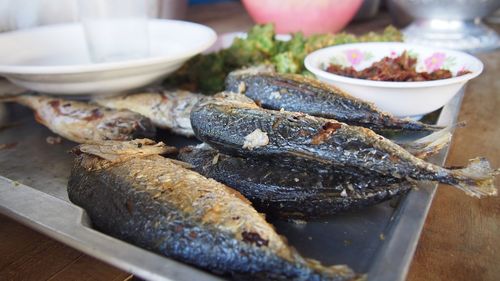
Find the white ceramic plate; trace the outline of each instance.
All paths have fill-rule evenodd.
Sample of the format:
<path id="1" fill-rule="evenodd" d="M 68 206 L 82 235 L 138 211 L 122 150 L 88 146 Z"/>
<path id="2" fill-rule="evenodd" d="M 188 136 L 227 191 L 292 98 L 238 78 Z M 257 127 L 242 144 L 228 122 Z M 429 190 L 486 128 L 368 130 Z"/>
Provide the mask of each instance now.
<path id="1" fill-rule="evenodd" d="M 150 20 L 149 25 L 150 47 L 151 55 L 146 58 L 115 62 L 97 63 L 91 63 L 81 24 L 65 24 L 46 26 L 0 34 L 0 75 L 4 76 L 13 83 L 25 88 L 40 92 L 67 95 L 98 94 L 109 94 L 141 87 L 163 78 L 177 69 L 189 58 L 209 48 L 215 41 L 217 37 L 214 31 L 208 27 L 198 24 L 183 21 L 165 20 Z"/>
<path id="2" fill-rule="evenodd" d="M 483 69 L 483 65 L 480 60 L 466 53 L 457 51 L 427 47 L 404 43 L 387 42 L 383 43 L 362 43 L 339 45 L 318 50 L 308 55 L 305 60 L 305 67 L 315 75 L 318 79 L 336 86 L 350 94 L 359 98 L 373 103 L 379 108 L 400 117 L 411 117 L 417 119 L 423 115 L 439 109 L 451 100 L 465 84 L 469 80 L 479 75 Z M 405 50 L 417 59 L 416 70 L 419 72 L 424 71 L 431 72 L 437 69 L 449 69 L 454 76 L 460 71 L 465 69 L 471 71 L 471 73 L 456 77 L 432 81 L 412 82 L 400 82 L 378 81 L 351 78 L 330 73 L 325 71 L 326 67 L 331 63 L 338 64 L 360 70 L 385 57 L 393 57 L 398 56 Z"/>

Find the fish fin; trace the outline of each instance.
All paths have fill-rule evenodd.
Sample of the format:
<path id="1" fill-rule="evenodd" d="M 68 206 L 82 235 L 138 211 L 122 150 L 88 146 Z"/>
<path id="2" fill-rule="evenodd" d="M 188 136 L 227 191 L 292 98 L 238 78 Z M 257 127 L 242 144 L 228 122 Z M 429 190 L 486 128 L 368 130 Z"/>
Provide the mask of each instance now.
<path id="1" fill-rule="evenodd" d="M 231 92 L 223 91 L 225 92 L 216 93 L 218 94 L 214 95 L 214 99 L 206 98 L 204 99 L 210 102 L 211 102 L 219 100 L 223 100 L 225 102 L 233 103 L 239 105 L 253 108 L 257 107 L 257 105 L 255 101 L 240 93 Z"/>
<path id="2" fill-rule="evenodd" d="M 189 169 L 191 170 L 195 168 L 192 164 L 179 160 L 168 158 L 168 160 L 175 164 L 176 164 L 184 168 Z"/>
<path id="3" fill-rule="evenodd" d="M 450 126 L 412 142 L 399 144 L 402 147 L 415 156 L 419 158 L 424 159 L 436 154 L 445 146 L 451 142 L 452 132 L 456 126 Z"/>
<path id="4" fill-rule="evenodd" d="M 79 145 L 71 151 L 76 154 L 86 153 L 87 154 L 93 155 L 111 162 L 122 162 L 134 157 L 143 157 L 151 155 L 157 155 L 177 152 L 176 148 L 167 146 L 161 142 L 157 143 L 148 139 L 137 139 L 130 141 L 105 141 Z"/>
<path id="5" fill-rule="evenodd" d="M 494 184 L 495 177 L 500 173 L 500 169 L 491 169 L 488 161 L 484 158 L 480 157 L 480 158 L 471 159 L 468 166 L 464 168 L 452 170 L 452 173 L 458 181 L 458 182 L 455 186 L 463 190 L 468 195 L 479 198 L 482 196 L 496 196 L 498 191 Z"/>
<path id="6" fill-rule="evenodd" d="M 453 131 L 457 128 L 464 127 L 466 122 L 459 122 L 455 124 L 444 128 L 440 130 L 421 138 L 409 143 L 405 143 L 399 144 L 409 152 L 418 158 L 425 159 L 436 154 L 443 148 L 450 143 Z"/>
<path id="7" fill-rule="evenodd" d="M 32 94 L 33 92 L 20 87 L 12 83 L 8 82 L 4 82 L 3 84 L 2 82 L 2 90 L 0 94 L 0 102 L 8 102 L 15 101 L 15 97 L 22 95 L 28 94 Z M 9 100 L 10 98 L 14 98 L 14 100 Z"/>
<path id="8" fill-rule="evenodd" d="M 214 150 L 214 148 L 213 148 L 208 144 L 204 142 L 200 144 L 199 144 L 193 147 L 197 148 L 195 149 L 206 150 Z"/>
<path id="9" fill-rule="evenodd" d="M 13 102 L 35 109 L 37 104 L 38 98 L 37 100 L 38 95 L 34 92 L 30 91 L 24 91 L 24 92 L 12 94 L 11 93 L 3 95 L 0 95 L 0 103 L 8 103 Z"/>
<path id="10" fill-rule="evenodd" d="M 406 130 L 415 131 L 424 131 L 433 132 L 440 131 L 446 128 L 446 126 L 430 124 L 425 123 L 418 121 L 416 121 L 409 117 L 408 117 L 400 119 L 396 119 L 395 123 L 399 123 L 403 130 L 406 129 Z M 389 112 L 384 114 L 390 116 Z"/>

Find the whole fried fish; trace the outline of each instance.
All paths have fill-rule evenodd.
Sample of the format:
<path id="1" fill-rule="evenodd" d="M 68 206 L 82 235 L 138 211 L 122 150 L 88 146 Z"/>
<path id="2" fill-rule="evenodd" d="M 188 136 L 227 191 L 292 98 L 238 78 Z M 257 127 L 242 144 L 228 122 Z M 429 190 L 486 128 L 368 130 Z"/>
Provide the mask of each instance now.
<path id="1" fill-rule="evenodd" d="M 16 102 L 31 108 L 35 114 L 35 119 L 55 133 L 69 140 L 79 143 L 89 143 L 107 140 L 130 140 L 139 137 L 153 137 L 155 134 L 155 128 L 152 124 L 149 119 L 139 114 L 126 110 L 114 110 L 80 101 L 67 100 L 40 95 L 27 95 L 12 96 L 0 98 L 4 101 Z"/>
<path id="2" fill-rule="evenodd" d="M 334 165 L 338 167 L 354 168 L 376 172 L 382 175 L 398 178 L 411 178 L 417 180 L 429 180 L 452 185 L 461 189 L 471 196 L 496 195 L 498 190 L 494 187 L 494 177 L 497 172 L 491 169 L 488 162 L 481 158 L 473 159 L 468 167 L 447 169 L 427 162 L 414 156 L 396 144 L 366 128 L 348 125 L 334 120 L 311 116 L 301 113 L 278 111 L 262 109 L 243 95 L 231 93 L 222 93 L 216 98 L 199 103 L 191 112 L 191 123 L 198 138 L 224 153 L 249 157 L 271 157 L 280 161 L 285 158 L 302 158 L 323 166 Z"/>
<path id="3" fill-rule="evenodd" d="M 203 97 L 202 95 L 180 90 L 173 91 L 169 91 L 161 89 L 153 89 L 143 93 L 139 93 L 122 96 L 112 97 L 100 99 L 96 99 L 95 102 L 102 106 L 115 109 L 126 109 L 140 114 L 149 118 L 153 123 L 157 127 L 170 130 L 175 133 L 190 137 L 194 135 L 191 126 L 189 117 L 192 107 Z"/>
<path id="4" fill-rule="evenodd" d="M 292 161 L 277 161 L 262 159 L 234 157 L 220 153 L 204 144 L 196 147 L 184 147 L 179 153 L 178 158 L 192 165 L 194 170 L 207 177 L 212 178 L 237 190 L 250 200 L 257 210 L 283 218 L 290 219 L 308 219 L 328 216 L 343 211 L 373 205 L 407 191 L 415 185 L 407 180 L 390 177 L 382 177 L 375 173 L 369 173 L 350 168 L 336 169 L 332 167 L 319 168 L 314 166 L 304 168 Z"/>
<path id="5" fill-rule="evenodd" d="M 301 75 L 281 74 L 251 68 L 233 72 L 226 77 L 226 91 L 244 94 L 264 108 L 277 110 L 284 109 L 288 111 L 302 112 L 310 115 L 333 119 L 352 125 L 366 127 L 376 131 L 389 129 L 394 130 L 419 131 L 434 131 L 442 128 L 407 119 L 401 119 L 379 110 L 371 104 L 356 98 L 335 87 Z"/>
<path id="6" fill-rule="evenodd" d="M 113 236 L 164 255 L 217 273 L 243 275 L 250 279 L 281 280 L 353 280 L 358 277 L 347 266 L 333 266 L 325 267 L 316 261 L 303 258 L 292 248 L 288 246 L 285 239 L 277 234 L 272 226 L 251 205 L 240 193 L 222 184 L 184 168 L 176 162 L 158 155 L 169 150 L 162 145 L 146 140 L 136 140 L 131 142 L 106 142 L 96 145 L 81 145 L 75 150 L 77 154 L 68 185 L 68 193 L 71 201 L 85 209 L 89 215 L 95 228 Z M 131 153 L 132 157 L 125 157 Z"/>
<path id="7" fill-rule="evenodd" d="M 93 100 L 98 104 L 105 107 L 115 109 L 126 109 L 140 114 L 149 118 L 154 125 L 159 128 L 168 129 L 177 134 L 190 137 L 194 136 L 190 120 L 190 112 L 194 105 L 202 99 L 211 99 L 203 95 L 181 90 L 170 91 L 160 88 L 154 88 L 142 93 L 130 94 L 128 95 L 104 98 Z M 414 142 L 402 144 L 405 149 L 421 158 L 430 156 L 438 152 L 441 148 L 447 144 L 451 138 L 451 134 L 448 129 L 439 132 L 441 137 L 430 135 Z M 255 69 L 259 71 L 270 71 L 266 65 Z"/>

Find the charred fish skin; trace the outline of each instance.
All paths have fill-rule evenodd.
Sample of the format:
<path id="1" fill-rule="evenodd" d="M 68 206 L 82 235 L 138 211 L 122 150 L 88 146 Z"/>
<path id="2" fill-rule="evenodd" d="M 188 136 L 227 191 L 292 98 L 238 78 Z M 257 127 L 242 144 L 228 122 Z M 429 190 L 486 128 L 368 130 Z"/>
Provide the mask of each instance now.
<path id="1" fill-rule="evenodd" d="M 90 217 L 94 227 L 113 236 L 161 254 L 217 273 L 249 276 L 253 279 L 272 280 L 353 280 L 358 277 L 348 268 L 344 266 L 325 267 L 315 262 L 303 258 L 285 242 L 241 194 L 213 180 L 207 179 L 193 171 L 188 170 L 161 156 L 144 154 L 140 157 L 121 158 L 117 161 L 106 160 L 101 157 L 112 159 L 102 154 L 103 149 L 96 145 L 96 149 L 78 149 L 80 154 L 76 157 L 68 185 L 68 193 L 71 201 L 85 209 Z M 137 150 L 143 149 L 149 144 L 143 143 Z M 92 150 L 97 151 L 98 156 L 93 154 Z"/>
<path id="2" fill-rule="evenodd" d="M 142 137 L 154 137 L 156 132 L 155 128 L 152 124 L 149 119 L 139 114 L 125 110 L 113 110 L 80 101 L 68 100 L 39 95 L 27 94 L 13 97 L 9 97 L 6 101 L 13 101 L 29 107 L 35 112 L 35 120 L 48 128 L 53 132 L 69 140 L 79 143 L 88 143 L 107 140 L 130 140 Z"/>
<path id="3" fill-rule="evenodd" d="M 387 130 L 432 131 L 442 128 L 407 119 L 400 119 L 377 109 L 371 104 L 356 98 L 332 86 L 301 75 L 283 74 L 268 72 L 257 72 L 250 70 L 237 70 L 226 77 L 226 91 L 242 93 L 264 108 L 276 110 L 284 109 L 288 111 L 301 112 L 314 116 L 332 119 L 352 125 L 366 127 L 376 131 Z"/>
<path id="4" fill-rule="evenodd" d="M 241 94 L 222 93 L 212 99 L 200 103 L 191 111 L 191 122 L 197 138 L 226 154 L 245 157 L 271 157 L 276 159 L 297 158 L 307 159 L 320 165 L 334 165 L 338 167 L 352 167 L 357 169 L 373 171 L 382 175 L 398 178 L 411 178 L 415 180 L 429 180 L 449 184 L 461 189 L 471 196 L 496 195 L 497 191 L 494 185 L 494 178 L 497 172 L 491 169 L 488 162 L 481 158 L 473 159 L 468 167 L 460 169 L 447 169 L 427 162 L 414 156 L 396 144 L 366 128 L 348 125 L 334 120 L 311 116 L 301 113 L 269 110 L 263 109 Z"/>
<path id="5" fill-rule="evenodd" d="M 311 166 L 306 169 L 302 168 L 294 162 L 265 160 L 248 159 L 224 155 L 213 149 L 208 148 L 186 147 L 181 150 L 178 156 L 180 160 L 193 165 L 195 171 L 207 177 L 212 178 L 233 188 L 240 192 L 253 203 L 257 210 L 273 216 L 285 219 L 313 219 L 325 217 L 341 212 L 373 205 L 404 193 L 412 188 L 413 184 L 407 181 L 390 177 L 381 177 L 377 175 L 347 169 L 337 170 L 330 168 L 315 168 Z"/>
<path id="6" fill-rule="evenodd" d="M 190 112 L 192 108 L 203 96 L 203 95 L 181 90 L 170 91 L 163 89 L 149 89 L 142 93 L 138 93 L 121 96 L 104 98 L 93 100 L 98 104 L 102 106 L 114 109 L 126 109 L 140 114 L 149 118 L 153 123 L 157 127 L 170 130 L 175 133 L 185 136 L 190 137 L 194 136 L 190 122 Z"/>

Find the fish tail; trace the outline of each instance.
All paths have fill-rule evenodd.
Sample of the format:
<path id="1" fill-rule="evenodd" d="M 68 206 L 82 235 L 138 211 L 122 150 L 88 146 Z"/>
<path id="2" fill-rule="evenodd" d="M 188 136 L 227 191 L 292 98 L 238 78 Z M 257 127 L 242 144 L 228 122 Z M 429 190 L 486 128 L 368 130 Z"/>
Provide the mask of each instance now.
<path id="1" fill-rule="evenodd" d="M 8 103 L 13 102 L 26 106 L 33 108 L 34 106 L 34 101 L 33 97 L 32 92 L 23 92 L 25 93 L 17 94 L 13 94 L 1 95 L 0 98 L 0 103 Z"/>
<path id="2" fill-rule="evenodd" d="M 400 144 L 402 147 L 415 156 L 419 158 L 424 159 L 429 157 L 437 153 L 444 147 L 450 143 L 452 135 L 452 132 L 455 128 L 455 126 L 449 126 L 417 140 L 412 142 Z"/>
<path id="3" fill-rule="evenodd" d="M 468 195 L 479 198 L 483 196 L 497 196 L 497 190 L 494 183 L 495 176 L 500 173 L 500 169 L 492 169 L 488 161 L 484 158 L 480 157 L 480 158 L 471 159 L 467 167 L 458 169 L 452 170 L 453 177 L 456 181 L 454 185 L 462 190 Z"/>
<path id="4" fill-rule="evenodd" d="M 19 98 L 20 97 L 16 95 L 12 95 L 8 94 L 9 95 L 4 95 L 0 96 L 0 103 L 17 102 Z"/>

